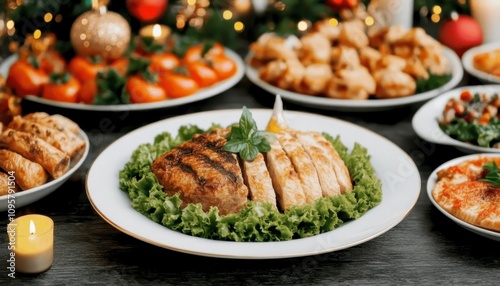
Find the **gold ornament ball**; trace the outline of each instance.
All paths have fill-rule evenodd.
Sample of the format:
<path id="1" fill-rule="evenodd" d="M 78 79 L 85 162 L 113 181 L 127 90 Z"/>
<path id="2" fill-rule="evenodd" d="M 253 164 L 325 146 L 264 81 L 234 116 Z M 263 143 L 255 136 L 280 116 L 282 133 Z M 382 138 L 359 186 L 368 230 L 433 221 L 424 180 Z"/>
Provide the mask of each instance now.
<path id="1" fill-rule="evenodd" d="M 108 60 L 118 59 L 124 54 L 129 44 L 131 37 L 131 31 L 129 23 L 123 17 L 117 13 L 109 11 L 103 13 L 96 10 L 92 10 L 82 14 L 76 19 L 71 28 L 70 35 L 71 42 L 77 54 L 84 56 L 100 56 Z"/>

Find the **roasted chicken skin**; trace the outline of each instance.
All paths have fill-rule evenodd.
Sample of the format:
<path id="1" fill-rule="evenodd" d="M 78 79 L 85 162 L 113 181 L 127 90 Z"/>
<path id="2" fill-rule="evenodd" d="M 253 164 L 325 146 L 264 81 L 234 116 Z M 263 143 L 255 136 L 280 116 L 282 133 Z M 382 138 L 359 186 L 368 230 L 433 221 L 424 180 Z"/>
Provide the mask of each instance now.
<path id="1" fill-rule="evenodd" d="M 212 132 L 195 135 L 192 139 L 165 153 L 156 159 L 152 165 L 152 170 L 167 194 L 172 195 L 179 193 L 184 205 L 191 203 L 200 203 L 204 211 L 208 211 L 213 206 L 217 206 L 221 215 L 238 212 L 247 204 L 248 189 L 244 182 L 236 154 L 221 150 L 227 140 L 217 132 Z"/>

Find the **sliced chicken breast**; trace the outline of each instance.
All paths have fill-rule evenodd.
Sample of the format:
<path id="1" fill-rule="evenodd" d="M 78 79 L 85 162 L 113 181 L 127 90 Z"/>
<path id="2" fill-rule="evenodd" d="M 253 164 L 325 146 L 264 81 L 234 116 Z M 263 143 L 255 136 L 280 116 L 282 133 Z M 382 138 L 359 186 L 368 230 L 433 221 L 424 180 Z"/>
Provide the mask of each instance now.
<path id="1" fill-rule="evenodd" d="M 283 211 L 292 206 L 306 204 L 306 198 L 299 177 L 286 153 L 278 141 L 271 142 L 271 150 L 265 153 L 267 167 L 272 179 L 273 185 L 276 195 L 279 208 Z"/>
<path id="2" fill-rule="evenodd" d="M 251 161 L 244 160 L 240 160 L 240 164 L 242 168 L 242 171 L 245 182 L 249 189 L 249 196 L 251 201 L 258 202 L 265 202 L 270 203 L 273 207 L 277 209 L 276 200 L 276 195 L 273 186 L 272 181 L 263 156 L 260 152 L 255 159 Z"/>
<path id="3" fill-rule="evenodd" d="M 333 146 L 322 134 L 314 132 L 309 132 L 309 135 L 313 137 L 316 142 L 322 147 L 324 151 L 330 158 L 333 164 L 333 168 L 334 168 L 337 180 L 340 186 L 341 193 L 345 193 L 347 191 L 352 190 L 353 186 L 349 171 L 344 162 L 336 150 Z"/>
<path id="4" fill-rule="evenodd" d="M 284 150 L 290 159 L 300 180 L 306 199 L 306 203 L 311 203 L 322 196 L 322 190 L 317 172 L 311 159 L 297 138 L 286 132 L 279 132 L 275 134 Z"/>
<path id="5" fill-rule="evenodd" d="M 304 149 L 310 157 L 316 169 L 321 187 L 322 191 L 323 197 L 333 196 L 337 195 L 341 193 L 341 189 L 337 179 L 334 166 L 333 161 L 327 153 L 325 153 L 324 148 L 317 141 L 315 137 L 312 133 L 306 132 L 293 132 L 294 136 L 297 138 L 304 148 Z"/>

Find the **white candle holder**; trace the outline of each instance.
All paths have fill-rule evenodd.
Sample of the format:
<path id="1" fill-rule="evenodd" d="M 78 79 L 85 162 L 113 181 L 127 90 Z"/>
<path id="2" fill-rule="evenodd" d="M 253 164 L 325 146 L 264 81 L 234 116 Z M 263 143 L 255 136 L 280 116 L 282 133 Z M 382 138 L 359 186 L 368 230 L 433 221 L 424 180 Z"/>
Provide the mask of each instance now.
<path id="1" fill-rule="evenodd" d="M 471 13 L 474 19 L 478 22 L 481 27 L 483 34 L 483 43 L 500 42 L 500 34 L 499 30 L 500 24 L 500 1 L 496 0 L 470 0 L 470 5 Z"/>

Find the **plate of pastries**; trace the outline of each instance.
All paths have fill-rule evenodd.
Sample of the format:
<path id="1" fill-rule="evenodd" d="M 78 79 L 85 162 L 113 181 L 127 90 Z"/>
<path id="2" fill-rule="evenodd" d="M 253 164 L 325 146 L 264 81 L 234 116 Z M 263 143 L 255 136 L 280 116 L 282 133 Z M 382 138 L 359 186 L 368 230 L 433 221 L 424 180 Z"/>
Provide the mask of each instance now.
<path id="1" fill-rule="evenodd" d="M 38 200 L 50 194 L 70 178 L 84 162 L 89 152 L 89 140 L 85 132 L 72 120 L 59 114 L 50 114 L 43 112 L 37 112 L 22 114 L 19 106 L 18 97 L 4 93 L 0 93 L 0 140 L 0 211 L 4 211 L 25 206 Z"/>
<path id="2" fill-rule="evenodd" d="M 247 65 L 246 75 L 254 83 L 270 93 L 281 95 L 283 99 L 302 105 L 316 108 L 346 111 L 374 111 L 391 109 L 427 100 L 457 85 L 463 77 L 463 70 L 459 57 L 450 49 L 442 45 L 420 27 L 408 29 L 398 26 L 391 26 L 368 30 L 364 23 L 358 20 L 339 22 L 326 19 L 314 23 L 311 30 L 299 36 L 283 36 L 273 33 L 265 33 L 249 46 L 249 52 L 245 58 Z"/>

